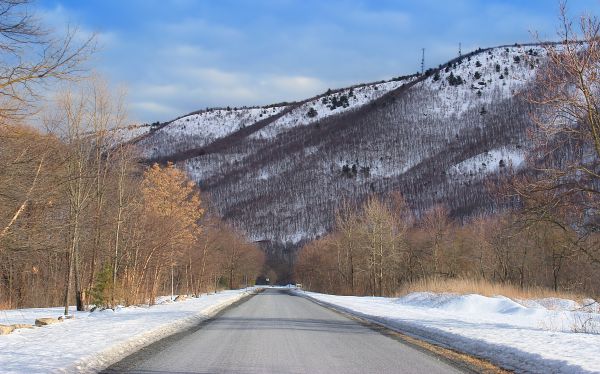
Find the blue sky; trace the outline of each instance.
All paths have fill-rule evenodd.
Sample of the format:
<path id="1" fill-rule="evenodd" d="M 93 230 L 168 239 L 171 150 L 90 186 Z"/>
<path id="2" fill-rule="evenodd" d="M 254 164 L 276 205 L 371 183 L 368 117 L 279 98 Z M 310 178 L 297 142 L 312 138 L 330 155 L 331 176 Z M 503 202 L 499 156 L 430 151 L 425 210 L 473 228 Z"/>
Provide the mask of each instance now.
<path id="1" fill-rule="evenodd" d="M 421 48 L 426 48 L 426 66 L 435 66 L 457 55 L 459 41 L 464 51 L 501 44 L 532 41 L 532 30 L 549 39 L 555 39 L 559 2 L 551 0 L 478 1 L 474 0 L 439 1 L 433 0 L 347 0 L 84 0 L 39 0 L 35 5 L 39 14 L 49 26 L 59 29 L 67 24 L 79 26 L 85 32 L 97 32 L 100 49 L 93 61 L 94 67 L 112 83 L 128 86 L 131 119 L 145 122 L 162 121 L 205 107 L 255 105 L 305 98 L 326 89 L 413 73 L 420 69 Z M 599 14 L 600 0 L 571 0 L 568 5 L 571 14 Z"/>

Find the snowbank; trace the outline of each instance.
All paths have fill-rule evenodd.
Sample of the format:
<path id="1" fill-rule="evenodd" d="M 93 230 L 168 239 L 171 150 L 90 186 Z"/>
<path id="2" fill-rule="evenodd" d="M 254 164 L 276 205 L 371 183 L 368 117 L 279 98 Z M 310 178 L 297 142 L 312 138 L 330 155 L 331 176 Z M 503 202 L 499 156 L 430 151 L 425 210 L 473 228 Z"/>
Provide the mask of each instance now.
<path id="1" fill-rule="evenodd" d="M 559 373 L 585 373 L 600 372 L 600 355 L 598 355 L 600 344 L 600 316 L 597 303 L 587 299 L 583 305 L 573 301 L 557 299 L 546 299 L 523 302 L 516 302 L 503 296 L 489 297 L 478 295 L 465 295 L 422 293 L 415 293 L 399 298 L 338 296 L 308 292 L 294 291 L 323 303 L 419 338 L 483 358 L 515 372 Z M 582 330 L 588 333 L 573 332 Z"/>
<path id="2" fill-rule="evenodd" d="M 76 312 L 75 319 L 42 328 L 16 330 L 11 335 L 0 336 L 0 373 L 25 373 L 56 372 L 60 373 L 85 372 L 96 372 L 114 363 L 145 346 L 162 338 L 185 329 L 206 319 L 252 292 L 251 289 L 227 291 L 179 302 L 166 302 L 150 307 L 129 307 L 90 313 L 86 312 Z M 0 311 L 0 324 L 27 323 L 32 324 L 37 317 L 58 317 L 62 312 L 62 308 L 38 308 Z"/>

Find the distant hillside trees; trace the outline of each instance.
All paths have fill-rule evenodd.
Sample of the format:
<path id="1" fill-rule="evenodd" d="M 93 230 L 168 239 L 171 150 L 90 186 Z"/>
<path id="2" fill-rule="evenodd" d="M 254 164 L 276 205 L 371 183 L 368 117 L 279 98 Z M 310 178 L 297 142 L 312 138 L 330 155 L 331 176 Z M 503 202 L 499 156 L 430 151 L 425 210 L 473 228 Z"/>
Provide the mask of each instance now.
<path id="1" fill-rule="evenodd" d="M 448 75 L 447 80 L 450 86 L 456 86 L 461 85 L 463 84 L 463 80 L 460 75 L 455 76 L 452 71 L 449 76 Z"/>
<path id="2" fill-rule="evenodd" d="M 595 295 L 600 285 L 594 275 L 595 269 L 584 254 L 577 250 L 573 240 L 577 233 L 572 230 L 565 231 L 554 225 L 544 222 L 522 226 L 520 214 L 509 213 L 485 218 L 481 217 L 462 223 L 449 217 L 446 209 L 439 205 L 430 209 L 420 218 L 414 219 L 401 198 L 389 198 L 384 201 L 371 198 L 358 209 L 344 208 L 338 212 L 335 229 L 324 237 L 306 244 L 300 251 L 294 268 L 296 279 L 307 289 L 320 292 L 355 295 L 392 296 L 404 285 L 430 279 L 478 279 L 493 283 L 508 283 L 524 289 L 542 287 L 557 291 L 564 290 L 583 292 Z"/>

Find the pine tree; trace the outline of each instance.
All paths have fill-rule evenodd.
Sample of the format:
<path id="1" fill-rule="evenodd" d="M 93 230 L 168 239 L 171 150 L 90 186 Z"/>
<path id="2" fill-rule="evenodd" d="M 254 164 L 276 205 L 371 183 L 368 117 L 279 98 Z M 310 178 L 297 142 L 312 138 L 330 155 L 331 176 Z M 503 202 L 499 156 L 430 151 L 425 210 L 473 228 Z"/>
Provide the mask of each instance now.
<path id="1" fill-rule="evenodd" d="M 308 110 L 307 115 L 309 118 L 313 118 L 317 116 L 318 114 L 317 110 L 313 107 L 312 107 Z"/>
<path id="2" fill-rule="evenodd" d="M 96 308 L 105 308 L 109 306 L 110 296 L 111 294 L 110 289 L 115 286 L 112 284 L 113 274 L 111 265 L 107 263 L 103 266 L 101 271 L 98 274 L 94 285 L 91 291 L 91 303 L 95 305 Z"/>

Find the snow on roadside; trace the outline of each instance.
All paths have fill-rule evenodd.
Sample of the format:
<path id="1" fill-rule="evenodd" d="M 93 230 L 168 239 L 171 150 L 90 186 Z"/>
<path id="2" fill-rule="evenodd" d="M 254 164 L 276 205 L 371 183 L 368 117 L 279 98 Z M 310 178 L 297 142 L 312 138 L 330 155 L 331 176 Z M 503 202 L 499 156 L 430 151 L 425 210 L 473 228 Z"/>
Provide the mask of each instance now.
<path id="1" fill-rule="evenodd" d="M 226 291 L 173 303 L 167 302 L 150 307 L 129 307 L 97 312 L 76 312 L 75 319 L 41 328 L 20 329 L 8 335 L 0 336 L 0 373 L 47 373 L 96 372 L 116 362 L 146 345 L 198 323 L 253 291 L 253 289 Z M 33 324 L 34 320 L 41 317 L 59 317 L 63 308 L 33 308 L 27 309 L 0 311 L 0 324 L 25 323 Z"/>
<path id="2" fill-rule="evenodd" d="M 305 292 L 300 293 L 345 311 L 370 319 L 402 332 L 470 354 L 487 359 L 505 368 L 516 372 L 563 373 L 587 373 L 600 372 L 600 356 L 597 351 L 600 346 L 600 329 L 595 333 L 574 333 L 573 329 L 581 326 L 582 321 L 586 321 L 592 329 L 600 327 L 600 314 L 588 312 L 598 310 L 598 303 L 591 305 L 589 300 L 583 305 L 565 300 L 545 299 L 530 302 L 527 306 L 502 296 L 490 297 L 471 295 L 416 293 L 398 298 L 339 296 Z"/>

